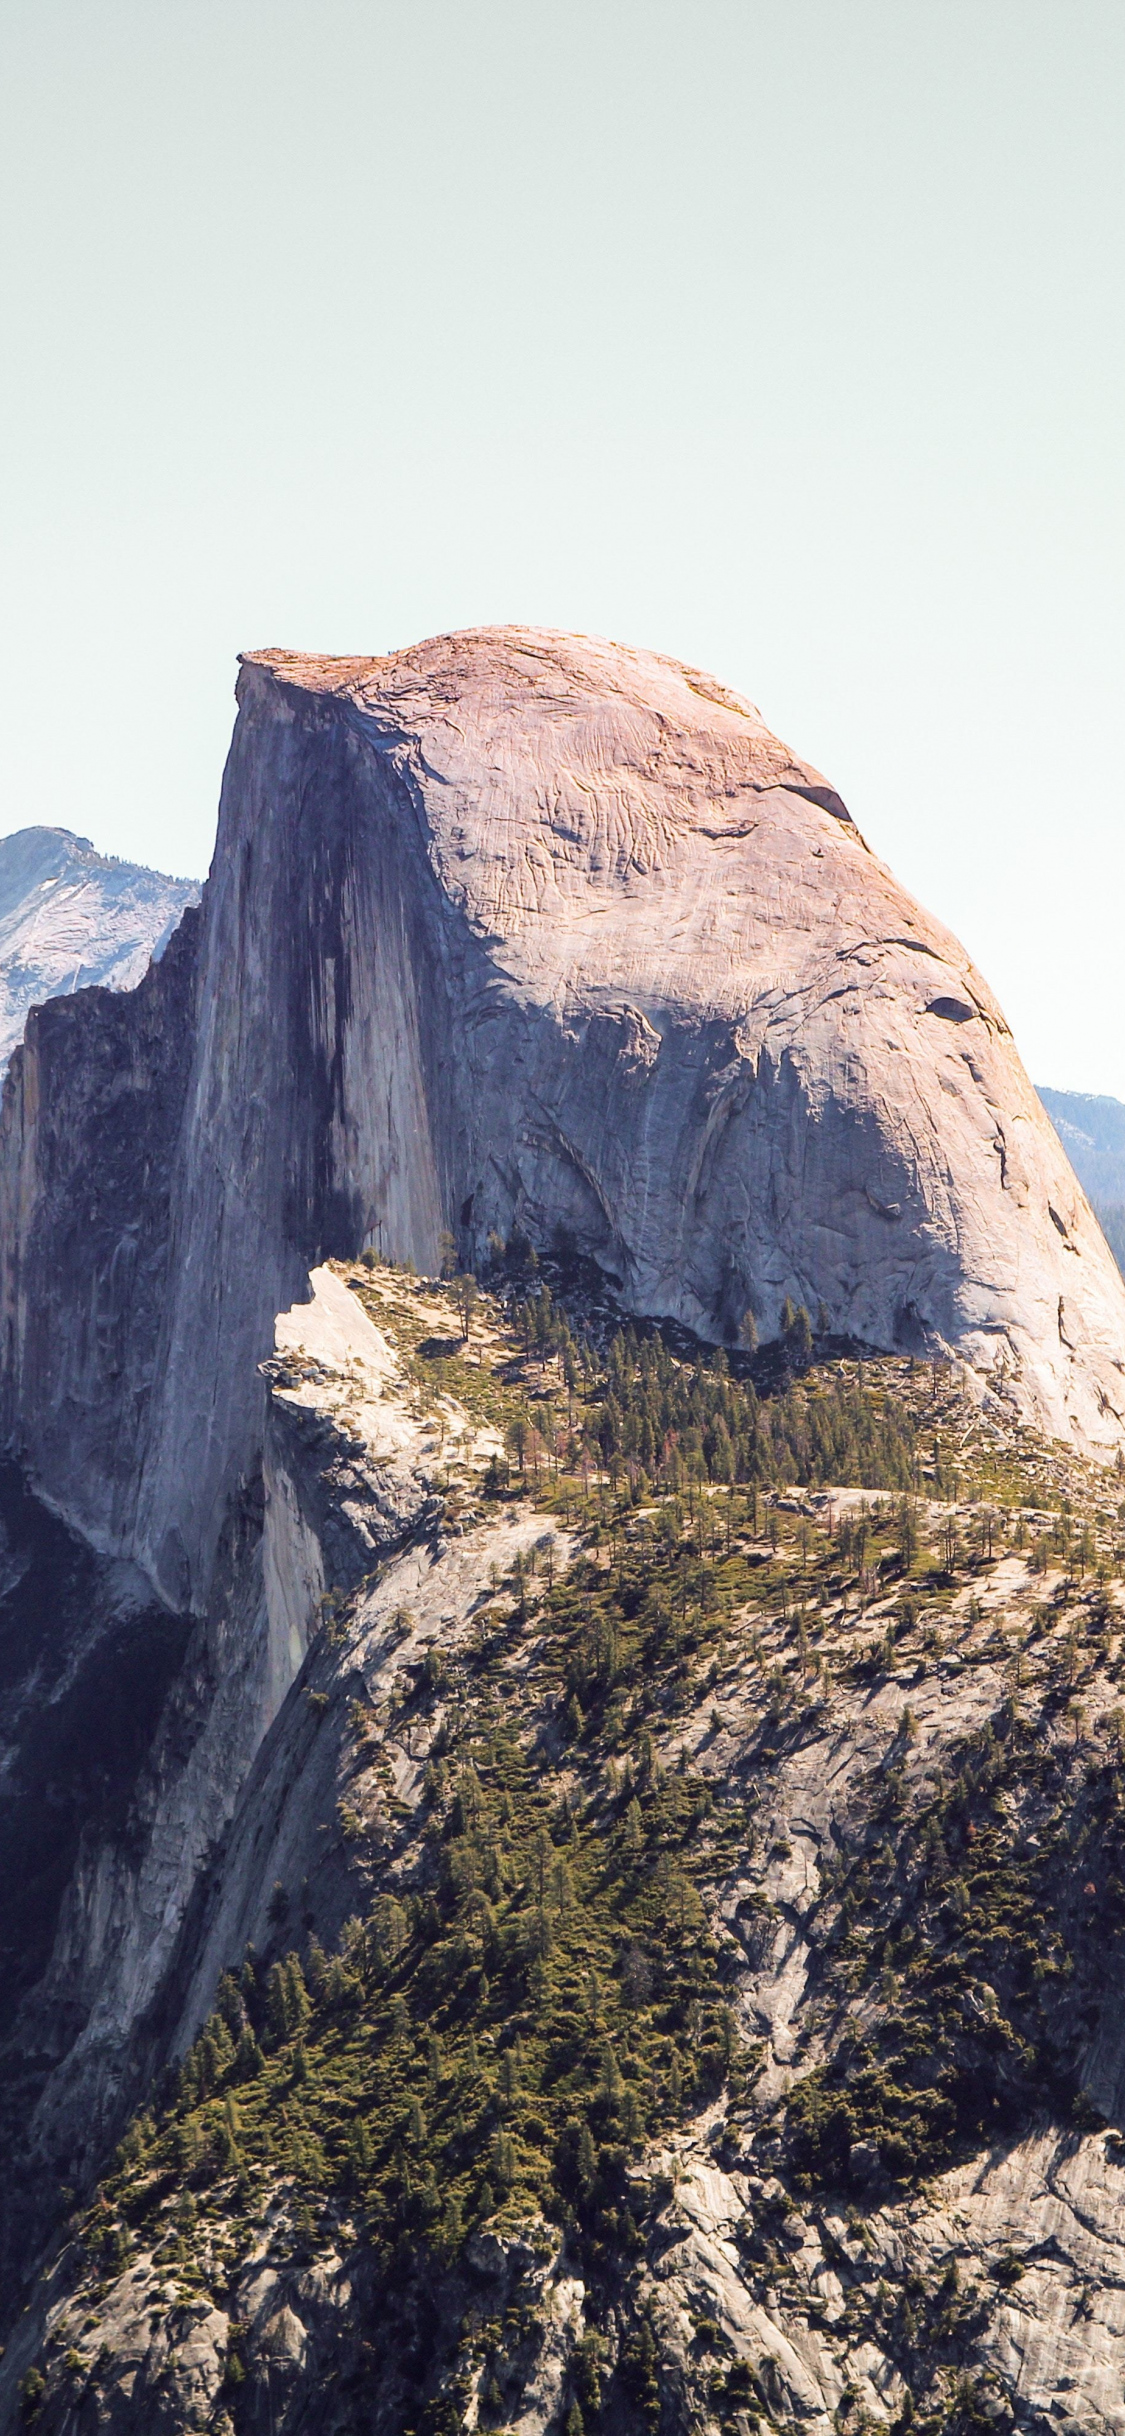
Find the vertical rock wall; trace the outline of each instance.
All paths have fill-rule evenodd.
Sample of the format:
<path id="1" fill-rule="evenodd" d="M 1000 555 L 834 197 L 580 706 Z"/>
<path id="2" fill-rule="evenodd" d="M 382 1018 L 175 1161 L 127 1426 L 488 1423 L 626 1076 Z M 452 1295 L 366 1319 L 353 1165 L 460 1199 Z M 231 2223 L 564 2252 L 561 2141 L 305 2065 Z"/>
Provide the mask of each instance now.
<path id="1" fill-rule="evenodd" d="M 168 1285 L 172 1171 L 182 1124 L 194 1025 L 199 913 L 189 908 L 163 958 L 130 994 L 94 987 L 35 1009 L 4 1080 L 0 1143 L 0 1432 L 43 1492 L 99 1552 L 129 1554 L 134 1540 L 137 1486 L 149 1422 Z"/>
<path id="2" fill-rule="evenodd" d="M 1108 1458 L 1120 1446 L 1125 1405 L 1125 1288 L 1020 1064 L 1000 1010 L 957 943 L 912 902 L 871 854 L 827 784 L 770 737 L 753 709 L 691 671 L 613 647 L 511 630 L 448 638 L 381 662 L 307 662 L 272 654 L 246 665 L 205 899 L 134 993 L 82 992 L 35 1013 L 6 1081 L 0 1125 L 0 1431 L 24 1478 L 107 1566 L 130 1565 L 129 1614 L 145 1613 L 150 1587 L 182 1632 L 181 1656 L 130 1766 L 125 1827 L 91 1828 L 59 1900 L 54 1952 L 12 2038 L 23 2057 L 50 2019 L 57 2042 L 32 2133 L 42 2160 L 78 2152 L 110 2122 L 142 2054 L 159 2050 L 188 1933 L 262 1742 L 291 1682 L 320 1577 L 316 1485 L 267 1411 L 275 1316 L 308 1294 L 311 1267 L 364 1245 L 432 1270 L 445 1227 L 467 1261 L 516 1225 L 595 1260 L 627 1308 L 676 1319 L 720 1342 L 750 1304 L 768 1338 L 787 1294 L 870 1346 L 956 1351 L 1017 1413 Z M 107 1591 L 83 1656 L 95 1677 L 119 1614 Z M 385 1516 L 385 1548 L 424 1527 L 426 1497 Z"/>
<path id="3" fill-rule="evenodd" d="M 257 1367 L 272 1347 L 275 1314 L 305 1293 L 308 1270 L 322 1257 L 355 1253 L 377 1222 L 395 1250 L 433 1267 L 451 1196 L 443 1128 L 454 1070 L 434 885 L 403 809 L 396 771 L 378 762 L 359 787 L 348 725 L 317 705 L 294 708 L 281 691 L 250 679 L 226 775 L 200 974 L 200 1016 L 173 1185 L 171 1278 L 160 1345 L 161 1383 L 140 1480 L 137 1548 L 170 1597 L 203 1601 L 232 1488 L 260 1464 L 265 1393 Z"/>
<path id="4" fill-rule="evenodd" d="M 1110 1455 L 1121 1441 L 1125 1403 L 1125 1287 L 1023 1070 L 1000 1010 L 964 953 L 873 857 L 828 784 L 771 737 L 751 705 L 674 663 L 577 638 L 492 629 L 369 663 L 261 655 L 245 665 L 206 902 L 138 992 L 120 1000 L 89 992 L 35 1017 L 10 1081 L 0 1143 L 3 1425 L 43 1492 L 103 1546 L 140 1560 L 170 1605 L 205 1611 L 227 1519 L 260 1479 L 265 1405 L 260 1371 L 277 1311 L 297 1299 L 316 1260 L 363 1245 L 431 1268 L 444 1227 L 477 1259 L 492 1229 L 561 1238 L 600 1265 L 624 1304 L 723 1340 L 751 1306 L 763 1338 L 775 1333 L 786 1295 L 872 1346 L 953 1351 L 1040 1427 Z"/>

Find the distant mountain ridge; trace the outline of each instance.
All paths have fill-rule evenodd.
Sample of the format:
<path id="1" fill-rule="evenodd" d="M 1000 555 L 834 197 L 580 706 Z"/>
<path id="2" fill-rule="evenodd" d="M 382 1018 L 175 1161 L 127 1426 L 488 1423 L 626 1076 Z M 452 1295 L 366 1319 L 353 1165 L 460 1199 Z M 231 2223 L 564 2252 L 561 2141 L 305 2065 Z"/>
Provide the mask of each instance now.
<path id="1" fill-rule="evenodd" d="M 1039 1096 L 1087 1194 L 1094 1201 L 1125 1205 L 1125 1104 L 1110 1096 L 1056 1090 L 1038 1085 Z"/>
<path id="2" fill-rule="evenodd" d="M 1125 1104 L 1111 1096 L 1060 1091 L 1039 1085 L 1038 1093 L 1075 1171 L 1088 1196 L 1120 1268 L 1125 1274 Z"/>
<path id="3" fill-rule="evenodd" d="M 706 673 L 599 639 L 501 627 L 432 639 L 373 661 L 263 652 L 244 660 L 210 880 L 133 990 L 72 987 L 90 966 L 49 867 L 24 872 L 11 909 L 62 967 L 9 1063 L 0 1114 L 0 2436 L 373 2436 L 679 2436 L 1008 2429 L 1125 2436 L 1119 2151 L 1125 2151 L 1125 1819 L 1121 1810 L 1125 1283 L 983 975 L 869 849 L 829 782 Z"/>
<path id="4" fill-rule="evenodd" d="M 199 900 L 199 883 L 100 854 L 89 841 L 61 827 L 32 826 L 0 838 L 0 1062 L 22 1037 L 29 1009 L 47 999 L 97 983 L 125 991 L 138 983 L 153 956 L 158 957 L 187 905 Z"/>

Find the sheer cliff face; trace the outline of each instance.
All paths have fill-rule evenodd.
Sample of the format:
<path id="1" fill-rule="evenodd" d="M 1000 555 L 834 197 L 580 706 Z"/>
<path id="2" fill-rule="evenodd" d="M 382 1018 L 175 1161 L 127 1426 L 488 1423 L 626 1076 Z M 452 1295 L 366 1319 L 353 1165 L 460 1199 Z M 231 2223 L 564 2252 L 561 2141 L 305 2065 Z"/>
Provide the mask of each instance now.
<path id="1" fill-rule="evenodd" d="M 871 853 L 827 783 L 770 736 L 752 706 L 679 665 L 598 642 L 509 628 L 447 637 L 380 661 L 323 661 L 270 652 L 247 660 L 204 914 L 194 1039 L 171 1178 L 167 1292 L 135 1295 L 123 1335 L 72 1391 L 110 1428 L 142 1333 L 146 1387 L 128 1403 L 140 1459 L 83 1477 L 85 1506 L 106 1516 L 107 1544 L 142 1558 L 173 1603 L 203 1598 L 232 1494 L 261 1460 L 261 1361 L 276 1312 L 300 1294 L 311 1262 L 363 1244 L 432 1269 L 444 1226 L 472 1259 L 494 1229 L 564 1237 L 599 1263 L 627 1307 L 677 1318 L 720 1340 L 752 1306 L 763 1338 L 775 1333 L 786 1294 L 842 1332 L 883 1348 L 953 1347 L 1047 1430 L 1110 1450 L 1125 1414 L 1125 1289 L 1023 1070 L 997 1004 L 955 941 L 908 898 Z M 76 1491 L 57 1360 L 19 1361 L 11 1408 L 35 1473 L 69 1511 Z M 43 1210 L 24 1186 L 25 1218 L 12 1213 L 9 1259 Z"/>
<path id="2" fill-rule="evenodd" d="M 625 1308 L 675 1318 L 720 1341 L 751 1306 L 769 1339 L 787 1295 L 870 1347 L 954 1349 L 999 1392 L 980 1423 L 1002 1435 L 1018 1414 L 1105 1457 L 1122 1439 L 1125 1291 L 987 989 L 952 939 L 895 887 L 826 783 L 769 736 L 753 709 L 691 671 L 603 644 L 510 629 L 442 639 L 387 660 L 342 663 L 261 654 L 245 663 L 211 881 L 137 990 L 86 989 L 35 1011 L 6 1077 L 0 1129 L 0 1440 L 18 1465 L 0 1484 L 0 1672 L 9 1688 L 0 1827 L 10 1889 L 51 1863 L 52 1949 L 28 1954 L 0 2012 L 0 2105 L 19 2203 L 0 2223 L 0 2264 L 12 2295 L 63 2186 L 77 2186 L 211 2002 L 216 1971 L 264 1936 L 273 1877 L 301 1885 L 348 1789 L 325 1765 L 322 1806 L 305 1764 L 324 1705 L 351 1700 L 348 1649 L 329 1632 L 308 1642 L 323 1593 L 363 1589 L 467 1631 L 496 1553 L 486 1524 L 469 1567 L 435 1536 L 440 1496 L 408 1378 L 396 1406 L 343 1282 L 308 1272 L 364 1246 L 432 1272 L 446 1227 L 466 1264 L 514 1227 L 592 1258 Z"/>
<path id="3" fill-rule="evenodd" d="M 170 1193 L 191 1060 L 199 915 L 187 912 L 165 954 L 131 994 L 98 988 L 54 999 L 33 1012 L 5 1079 L 0 1135 L 0 1409 L 4 1438 L 41 1487 L 98 1551 L 127 1553 L 135 1532 L 137 1490 L 169 1277 Z"/>
<path id="4" fill-rule="evenodd" d="M 903 894 L 817 773 L 794 761 L 747 704 L 674 664 L 604 644 L 510 629 L 442 639 L 384 661 L 333 662 L 263 654 L 245 663 L 208 912 L 199 1033 L 185 1138 L 163 1405 L 146 1475 L 142 1530 L 150 1560 L 186 1581 L 213 1539 L 232 1458 L 243 1466 L 255 1432 L 253 1362 L 311 1259 L 362 1244 L 432 1269 L 442 1226 L 456 1230 L 464 1259 L 518 1223 L 542 1242 L 560 1230 L 600 1264 L 626 1304 L 721 1338 L 752 1305 L 763 1338 L 775 1333 L 784 1297 L 826 1308 L 832 1329 L 886 1347 L 954 1346 L 1051 1431 L 1111 1447 L 1125 1411 L 1125 1292 L 1029 1083 L 996 1002 L 955 941 Z"/>

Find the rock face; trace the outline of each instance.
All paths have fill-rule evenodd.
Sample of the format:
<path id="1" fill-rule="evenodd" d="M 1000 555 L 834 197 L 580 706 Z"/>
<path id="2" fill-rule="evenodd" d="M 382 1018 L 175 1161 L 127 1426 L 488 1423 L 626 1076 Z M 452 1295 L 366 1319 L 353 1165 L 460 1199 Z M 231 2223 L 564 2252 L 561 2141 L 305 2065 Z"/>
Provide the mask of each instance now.
<path id="1" fill-rule="evenodd" d="M 405 1359 L 393 1378 L 338 1275 L 317 1265 L 371 1251 L 433 1272 L 447 1230 L 464 1266 L 513 1235 L 593 1267 L 619 1307 L 729 1341 L 749 1307 L 765 1340 L 778 1334 L 785 1297 L 809 1307 L 824 1342 L 958 1356 L 984 1408 L 1106 1459 L 1120 1447 L 1125 1406 L 1125 1289 L 988 991 L 955 942 L 896 887 L 826 782 L 770 736 L 753 708 L 690 669 L 605 644 L 522 630 L 487 630 L 362 663 L 259 654 L 245 662 L 211 880 L 135 990 L 80 989 L 34 1009 L 7 1074 L 0 1127 L 0 1435 L 9 1460 L 10 1570 L 0 1581 L 0 1639 L 15 1636 L 0 1832 L 12 1884 L 37 1864 L 37 1686 L 61 1723 L 89 1696 L 111 1786 L 86 1797 L 67 1731 L 42 1783 L 57 1836 L 50 1953 L 25 1958 L 0 2024 L 20 2201 L 0 2235 L 12 2290 L 62 2188 L 81 2187 L 125 2113 L 190 2036 L 246 1936 L 268 1942 L 274 1871 L 313 1885 L 347 1787 L 311 1750 L 319 1703 L 345 1700 L 349 1672 L 316 1637 L 327 1599 L 372 1595 L 380 1652 L 399 1601 L 469 1638 L 496 1552 L 486 1530 L 465 1565 L 437 1536 L 450 1441 L 469 1428 L 445 1412 L 436 1439 L 422 1425 Z M 138 1641 L 151 1632 L 139 1734 L 114 1761 L 108 1719 L 129 1702 Z M 345 1850 L 339 1899 L 358 1902 Z"/>
<path id="2" fill-rule="evenodd" d="M 210 2055 L 214 2080 L 147 2116 L 10 2334 L 0 2369 L 0 2427 L 74 2436 L 75 2429 L 333 2436 L 495 2426 L 553 2436 L 577 2405 L 602 2436 L 804 2427 L 814 2436 L 1125 2431 L 1125 2320 L 1119 2266 L 1125 2063 L 1117 1988 L 1124 1912 L 1119 1640 L 1102 1630 L 1110 1594 L 1068 1576 L 1047 1496 L 1062 1489 L 1119 1577 L 1095 1468 L 1036 1447 L 1003 1408 L 980 1414 L 952 1383 L 886 1360 L 873 1371 L 956 1456 L 968 1497 L 919 1501 L 924 1548 L 906 1613 L 893 1543 L 899 1500 L 847 1489 L 777 1496 L 767 1538 L 754 1500 L 716 1489 L 705 1540 L 725 1598 L 674 1630 L 675 1548 L 623 1503 L 617 1554 L 533 1500 L 482 1498 L 481 1388 L 516 1369 L 514 1333 L 492 1306 L 474 1347 L 449 1360 L 438 1290 L 388 1272 L 322 1269 L 308 1303 L 282 1316 L 270 1364 L 268 1563 L 290 1583 L 301 1661 L 199 1886 L 150 2056 Z M 565 2114 L 587 2109 L 616 2187 L 540 2213 L 530 2193 Z M 482 2165 L 518 2143 L 519 2190 L 490 2190 L 453 2239 L 426 2210 L 423 2160 L 464 2185 L 471 2137 Z M 617 1681 L 586 1680 L 582 1731 L 558 1731 L 561 1696 L 595 1601 L 622 1619 Z M 1012 1546 L 968 1557 L 982 1517 L 975 1486 L 1006 1462 L 1043 1500 Z M 299 1943 L 313 1993 L 296 2038 L 269 2028 L 261 1996 Z M 553 1943 L 521 1981 L 521 1941 L 541 1918 L 525 1799 L 540 1801 Z M 629 1832 L 647 1839 L 633 1878 L 643 1937 L 605 1941 L 605 1906 L 629 1889 Z M 268 2051 L 243 2056 L 234 1968 L 255 1954 L 247 1995 Z M 850 1513 L 890 1565 L 866 1585 L 840 1521 Z M 451 1512 L 435 1537 L 429 1476 L 440 1416 Z M 694 1930 L 677 1925 L 674 1860 L 702 1899 Z M 732 2031 L 741 2062 L 708 2078 L 716 2019 Z M 389 1908 L 396 1934 L 374 1956 L 357 1931 Z M 316 1609 L 329 1546 L 348 1595 Z M 629 2145 L 626 2109 L 639 2091 L 656 2120 Z M 1077 1682 L 1089 1725 L 1080 1744 L 1062 1694 Z M 794 1612 L 815 1643 L 815 1676 L 793 1644 Z M 418 1359 L 442 1381 L 419 1410 Z M 233 2033 L 215 2055 L 217 1987 Z M 667 2051 L 683 2059 L 684 2093 L 670 2093 Z M 951 2144 L 940 2127 L 959 2108 L 969 2123 Z M 607 2054 L 629 2077 L 608 2101 Z"/>
<path id="3" fill-rule="evenodd" d="M 1119 1268 L 1125 1275 L 1125 1104 L 1109 1096 L 1060 1092 L 1040 1086 L 1039 1094 L 1094 1211 Z"/>
<path id="4" fill-rule="evenodd" d="M 299 800 L 334 878 L 319 966 L 334 988 L 316 1029 L 329 1106 L 327 1181 L 346 1231 L 432 1266 L 440 1224 L 457 1226 L 466 1255 L 518 1222 L 540 1238 L 562 1228 L 605 1269 L 627 1307 L 673 1316 L 720 1340 L 751 1305 L 763 1337 L 775 1334 L 786 1295 L 867 1343 L 916 1350 L 943 1340 L 985 1373 L 1005 1368 L 1026 1411 L 1051 1429 L 1115 1445 L 1125 1410 L 1122 1289 L 1020 1064 L 998 1005 L 951 935 L 920 911 L 871 854 L 832 789 L 769 735 L 753 707 L 699 674 L 642 654 L 565 637 L 504 631 L 445 639 L 381 663 L 330 663 L 274 653 L 248 661 L 226 801 L 240 836 L 259 831 L 263 776 L 273 805 Z"/>
<path id="5" fill-rule="evenodd" d="M 63 829 L 35 826 L 0 837 L 0 1062 L 5 1061 L 22 1034 L 30 1008 L 48 998 L 96 984 L 129 991 L 139 982 L 151 958 L 159 956 L 187 905 L 198 901 L 198 886 L 97 852 L 87 841 Z"/>
<path id="6" fill-rule="evenodd" d="M 1057 1091 L 1039 1085 L 1039 1094 L 1079 1179 L 1095 1207 L 1106 1205 L 1120 1207 L 1125 1201 L 1125 1104 L 1109 1096 Z"/>
<path id="7" fill-rule="evenodd" d="M 36 1016 L 7 1093 L 0 1166 L 4 1425 L 46 1495 L 107 1550 L 139 1560 L 173 1606 L 205 1606 L 235 1488 L 260 1467 L 265 1406 L 257 1367 L 314 1260 L 364 1244 L 432 1270 L 444 1228 L 476 1260 L 493 1230 L 564 1242 L 597 1262 L 626 1308 L 677 1319 L 721 1342 L 751 1306 L 769 1338 L 788 1295 L 833 1332 L 900 1350 L 952 1348 L 1048 1431 L 1113 1451 L 1125 1411 L 1125 1288 L 1024 1072 L 996 1002 L 951 936 L 912 903 L 870 851 L 829 785 L 770 736 L 754 708 L 696 671 L 605 643 L 509 628 L 443 638 L 382 661 L 326 661 L 263 653 L 246 660 L 192 988 L 168 1039 L 180 1079 L 137 1083 L 133 1147 L 166 1214 L 126 1218 L 89 1147 L 88 1045 L 111 1023 L 102 999 L 75 1000 L 75 1040 Z M 71 1262 L 77 1261 L 84 1317 L 75 1331 Z M 131 1440 L 122 1464 L 115 1419 L 124 1411 Z M 157 993 L 135 1000 L 143 1030 Z"/>

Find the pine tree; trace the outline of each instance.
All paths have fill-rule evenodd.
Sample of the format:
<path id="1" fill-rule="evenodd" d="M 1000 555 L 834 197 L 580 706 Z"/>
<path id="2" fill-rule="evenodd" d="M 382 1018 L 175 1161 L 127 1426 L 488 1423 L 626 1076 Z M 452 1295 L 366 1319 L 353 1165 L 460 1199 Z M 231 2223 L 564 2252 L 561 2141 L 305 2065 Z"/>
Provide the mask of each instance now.
<path id="1" fill-rule="evenodd" d="M 397 1960 L 407 1941 L 408 1931 L 407 1917 L 403 1907 L 392 1895 L 381 1895 L 374 1906 L 371 1931 L 374 1950 L 383 1967 L 390 1967 Z"/>
<path id="2" fill-rule="evenodd" d="M 216 2008 L 235 2042 L 241 2034 L 245 2019 L 245 2010 L 238 1986 L 230 1971 L 223 1973 L 219 1982 L 216 1998 Z"/>
<path id="3" fill-rule="evenodd" d="M 287 1991 L 287 2027 L 290 2035 L 303 2029 L 309 2021 L 312 2008 L 300 1961 L 296 1952 L 292 1951 L 286 1958 L 284 1967 Z"/>
<path id="4" fill-rule="evenodd" d="M 240 2162 L 240 2155 L 237 2136 L 238 2128 L 238 2119 L 233 2106 L 233 2100 L 229 2098 L 216 2130 L 216 2149 L 221 2171 L 228 2172 L 234 2170 Z"/>
<path id="5" fill-rule="evenodd" d="M 275 1963 L 271 1968 L 267 1979 L 266 1996 L 266 2014 L 267 2024 L 271 2037 L 276 2044 L 283 2043 L 288 2033 L 288 1991 L 286 1974 L 282 1963 Z"/>
<path id="6" fill-rule="evenodd" d="M 602 2053 L 600 2080 L 601 2093 L 610 2108 L 616 2110 L 622 2098 L 624 2085 L 619 2065 L 613 2047 L 607 2042 Z"/>
<path id="7" fill-rule="evenodd" d="M 260 2046 L 248 2023 L 241 2035 L 235 2057 L 235 2070 L 240 2080 L 254 2077 L 264 2069 L 264 2057 Z"/>
<path id="8" fill-rule="evenodd" d="M 215 2013 L 209 2020 L 206 2033 L 212 2056 L 212 2085 L 228 2071 L 234 2062 L 235 2048 L 226 2022 L 220 2013 Z"/>
<path id="9" fill-rule="evenodd" d="M 493 2137 L 490 2162 L 493 2173 L 502 2186 L 509 2188 L 514 2181 L 516 2169 L 515 2147 L 511 2135 L 498 2125 Z"/>
<path id="10" fill-rule="evenodd" d="M 572 1910 L 575 1898 L 572 1874 L 566 1858 L 561 1856 L 556 1860 L 552 1876 L 552 1891 L 554 1900 L 559 1913 L 564 1916 Z"/>

